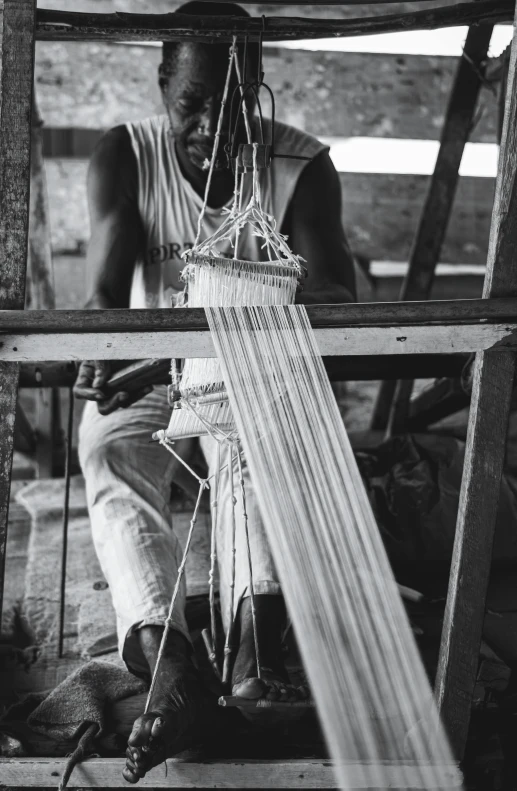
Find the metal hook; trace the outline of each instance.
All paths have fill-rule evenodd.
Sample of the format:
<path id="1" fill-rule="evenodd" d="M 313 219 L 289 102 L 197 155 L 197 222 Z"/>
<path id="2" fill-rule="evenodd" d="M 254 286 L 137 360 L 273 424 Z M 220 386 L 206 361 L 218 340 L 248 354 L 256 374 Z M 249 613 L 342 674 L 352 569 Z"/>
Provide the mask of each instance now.
<path id="1" fill-rule="evenodd" d="M 247 83 L 247 69 L 248 51 L 248 47 L 249 37 L 247 34 L 244 39 L 243 62 L 243 68 L 242 79 L 243 83 Z"/>
<path id="2" fill-rule="evenodd" d="M 262 30 L 259 35 L 259 39 L 258 66 L 258 83 L 259 87 L 262 85 L 264 77 L 263 66 L 263 36 L 266 30 L 266 19 L 265 15 L 262 15 Z"/>

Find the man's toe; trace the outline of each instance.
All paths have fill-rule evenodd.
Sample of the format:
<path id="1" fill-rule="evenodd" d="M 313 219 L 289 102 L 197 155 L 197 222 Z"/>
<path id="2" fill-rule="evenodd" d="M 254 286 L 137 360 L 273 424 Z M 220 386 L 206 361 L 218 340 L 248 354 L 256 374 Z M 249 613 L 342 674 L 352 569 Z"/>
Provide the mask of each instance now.
<path id="1" fill-rule="evenodd" d="M 147 746 L 152 734 L 152 729 L 157 715 L 152 716 L 144 715 L 136 720 L 128 740 L 128 745 L 131 747 L 140 747 Z"/>
<path id="2" fill-rule="evenodd" d="M 274 702 L 279 700 L 280 696 L 280 692 L 276 685 L 272 684 L 271 684 L 266 695 L 266 699 Z"/>
<path id="3" fill-rule="evenodd" d="M 242 698 L 255 700 L 263 698 L 268 688 L 262 680 L 258 678 L 247 678 L 233 687 L 233 694 L 237 697 L 242 697 Z"/>
<path id="4" fill-rule="evenodd" d="M 140 777 L 129 764 L 130 763 L 126 762 L 126 766 L 123 770 L 122 774 L 125 780 L 130 783 L 134 784 L 139 781 Z"/>
<path id="5" fill-rule="evenodd" d="M 151 730 L 151 734 L 152 738 L 158 738 L 163 736 L 165 730 L 166 724 L 164 718 L 157 716 L 153 723 Z"/>

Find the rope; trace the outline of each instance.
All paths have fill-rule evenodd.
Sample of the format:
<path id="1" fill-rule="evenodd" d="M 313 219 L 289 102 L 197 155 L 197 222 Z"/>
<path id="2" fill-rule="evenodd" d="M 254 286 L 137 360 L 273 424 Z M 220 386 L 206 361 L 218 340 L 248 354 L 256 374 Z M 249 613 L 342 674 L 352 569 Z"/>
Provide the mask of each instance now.
<path id="1" fill-rule="evenodd" d="M 242 101 L 242 109 L 248 142 L 253 145 L 253 177 L 252 196 L 247 208 L 242 212 L 243 177 L 239 180 L 236 166 L 234 197 L 231 209 L 223 209 L 222 213 L 228 215 L 216 232 L 200 244 L 203 222 L 208 204 L 208 200 L 221 134 L 225 107 L 227 102 L 232 69 L 234 64 L 242 97 L 244 89 L 240 80 L 241 74 L 237 56 L 236 36 L 234 36 L 230 51 L 229 62 L 209 169 L 203 203 L 198 220 L 196 239 L 192 248 L 187 255 L 195 252 L 211 256 L 218 256 L 216 245 L 221 242 L 229 241 L 234 248 L 234 258 L 237 258 L 240 231 L 245 225 L 250 224 L 252 234 L 262 237 L 270 260 L 283 259 L 302 274 L 303 270 L 302 258 L 293 254 L 286 242 L 286 237 L 276 232 L 276 223 L 273 217 L 265 214 L 262 208 L 257 159 L 258 144 L 252 142 L 252 137 L 246 102 Z"/>
<path id="2" fill-rule="evenodd" d="M 244 173 L 241 174 L 239 186 L 238 181 L 238 168 L 236 165 L 235 172 L 235 180 L 234 205 L 238 213 L 242 213 L 242 201 L 243 191 Z M 242 110 L 248 144 L 252 144 L 252 136 L 248 113 L 248 108 L 244 99 L 242 105 Z M 244 97 L 244 90 L 240 67 L 237 55 L 235 58 L 235 67 L 240 90 L 241 97 Z M 234 250 L 234 258 L 238 258 L 238 247 L 240 232 L 239 226 L 236 232 L 236 236 Z"/>
<path id="3" fill-rule="evenodd" d="M 216 639 L 217 635 L 216 622 L 214 576 L 217 556 L 216 549 L 216 534 L 218 507 L 220 476 L 221 446 L 218 442 L 217 447 L 216 472 L 213 491 L 214 495 L 211 505 L 212 505 L 211 545 L 210 556 L 209 585 L 209 600 L 211 629 L 212 645 L 215 651 L 217 643 Z"/>
<path id="4" fill-rule="evenodd" d="M 64 635 L 65 607 L 66 583 L 66 573 L 68 546 L 69 509 L 70 495 L 72 442 L 74 407 L 74 398 L 73 389 L 69 388 L 69 408 L 68 413 L 67 436 L 65 450 L 65 486 L 63 516 L 62 535 L 62 551 L 60 577 L 60 600 L 59 621 L 58 644 L 58 658 L 63 657 Z"/>
<path id="5" fill-rule="evenodd" d="M 225 105 L 227 101 L 232 70 L 236 52 L 236 38 L 234 35 L 230 51 L 229 62 L 217 125 L 214 143 L 205 190 L 203 203 L 198 220 L 197 233 L 193 248 L 197 248 L 201 235 L 203 222 L 208 204 L 208 200 L 211 183 L 218 151 L 223 121 Z"/>
<path id="6" fill-rule="evenodd" d="M 69 756 L 58 786 L 58 791 L 64 791 L 67 785 L 75 766 L 80 762 L 91 755 L 93 751 L 93 744 L 95 737 L 99 731 L 99 727 L 97 723 L 92 723 L 81 737 L 74 752 Z"/>
<path id="7" fill-rule="evenodd" d="M 253 576 L 252 562 L 248 522 L 248 516 L 246 506 L 246 499 L 245 488 L 241 458 L 237 447 L 237 457 L 239 480 L 241 490 L 243 514 L 244 525 L 249 569 L 250 598 L 255 651 L 256 657 L 257 673 L 257 677 L 261 679 L 261 667 L 257 624 Z"/>
<path id="8" fill-rule="evenodd" d="M 231 495 L 232 511 L 232 551 L 231 582 L 230 587 L 231 591 L 230 602 L 230 615 L 224 650 L 223 677 L 223 684 L 229 683 L 230 673 L 230 663 L 233 647 L 232 643 L 234 624 L 235 581 L 236 571 L 236 524 L 235 511 L 236 499 L 234 494 L 233 475 L 233 445 L 228 445 L 228 472 Z"/>
<path id="9" fill-rule="evenodd" d="M 303 274 L 302 258 L 293 254 L 286 242 L 286 238 L 277 232 L 275 219 L 263 211 L 257 160 L 258 144 L 252 142 L 252 131 L 244 95 L 245 91 L 238 59 L 235 35 L 229 53 L 229 61 L 201 211 L 198 220 L 196 239 L 192 248 L 186 255 L 187 265 L 182 273 L 186 294 L 191 273 L 197 273 L 205 262 L 198 259 L 203 257 L 208 265 L 236 267 L 230 273 L 237 281 L 241 277 L 260 284 L 260 277 L 269 277 L 268 287 L 286 287 L 282 280 L 294 278 Z M 205 241 L 200 242 L 221 135 L 224 113 L 228 98 L 232 70 L 235 65 L 242 104 L 242 110 L 248 143 L 253 146 L 252 195 L 247 207 L 242 211 L 244 178 L 235 168 L 234 195 L 231 207 L 223 209 L 222 213 L 227 215 L 216 232 Z M 236 563 L 236 527 L 234 483 L 234 448 L 236 452 L 242 496 L 250 580 L 250 595 L 258 677 L 261 677 L 251 552 L 242 466 L 235 431 L 225 432 L 217 424 L 212 425 L 195 407 L 187 395 L 183 394 L 181 400 L 183 408 L 189 411 L 219 444 L 213 511 L 209 581 L 212 645 L 216 644 L 214 577 L 216 558 L 215 543 L 220 477 L 223 468 L 220 463 L 221 444 L 228 444 L 229 483 L 232 499 L 232 549 L 230 618 L 224 646 L 223 683 L 228 683 L 233 646 Z M 157 669 L 162 656 L 189 544 L 201 493 L 209 479 L 202 480 L 172 449 L 165 438 L 165 432 L 157 432 L 160 441 L 200 482 L 200 491 L 183 560 L 178 575 L 146 706 L 147 711 L 155 685 Z M 246 224 L 250 226 L 251 234 L 263 238 L 270 262 L 241 262 L 237 259 L 240 233 Z M 219 255 L 216 248 L 220 242 L 229 242 L 234 251 L 233 259 Z M 180 390 L 180 383 L 176 382 L 175 389 Z"/>
<path id="10" fill-rule="evenodd" d="M 251 128 L 249 120 L 248 111 L 245 100 L 243 101 L 242 108 L 243 117 L 246 131 L 247 140 L 250 145 L 252 141 Z M 240 67 L 238 60 L 237 53 L 237 48 L 235 48 L 236 54 L 235 60 L 234 60 L 237 78 L 238 79 L 241 97 L 245 96 L 244 95 L 244 90 Z M 234 43 L 236 40 L 234 38 Z M 245 55 L 246 58 L 246 52 Z"/>
<path id="11" fill-rule="evenodd" d="M 177 454 L 166 439 L 162 436 L 159 440 L 160 444 L 164 447 L 185 467 L 196 479 L 200 485 L 205 481 Z"/>
<path id="12" fill-rule="evenodd" d="M 197 518 L 202 495 L 205 489 L 209 487 L 207 480 L 201 479 L 198 495 L 196 502 L 182 559 L 179 569 L 167 617 L 153 674 L 144 711 L 144 714 L 149 712 L 151 700 L 156 684 L 157 677 L 165 649 L 169 632 L 172 626 L 172 617 L 177 598 L 184 573 L 193 533 Z"/>

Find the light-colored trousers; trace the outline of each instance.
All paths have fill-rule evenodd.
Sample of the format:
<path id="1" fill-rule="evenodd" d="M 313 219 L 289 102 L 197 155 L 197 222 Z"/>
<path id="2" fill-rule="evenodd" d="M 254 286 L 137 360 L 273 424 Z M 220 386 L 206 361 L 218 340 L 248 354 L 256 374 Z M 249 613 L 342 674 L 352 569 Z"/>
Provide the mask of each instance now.
<path id="1" fill-rule="evenodd" d="M 79 429 L 79 457 L 85 479 L 87 500 L 94 544 L 102 569 L 110 588 L 116 616 L 120 653 L 128 667 L 141 675 L 148 670 L 135 632 L 144 625 L 164 625 L 183 552 L 174 533 L 170 501 L 171 484 L 179 465 L 175 457 L 159 444 L 150 442 L 153 431 L 167 427 L 170 417 L 165 386 L 157 386 L 151 393 L 127 409 L 120 409 L 107 416 L 100 415 L 94 402 L 87 402 Z M 221 471 L 216 536 L 221 608 L 225 630 L 230 622 L 232 569 L 232 496 L 229 467 Z M 255 593 L 260 594 L 280 594 L 280 588 L 246 464 L 243 468 Z M 240 599 L 249 594 L 249 569 L 242 504 L 236 461 L 233 466 L 236 521 L 234 615 Z M 173 616 L 173 627 L 189 638 L 185 615 L 186 584 L 183 580 Z M 201 437 L 200 442 L 211 476 L 216 472 L 217 442 L 209 437 Z M 177 441 L 173 449 L 180 455 L 191 450 L 192 440 Z M 222 457 L 224 466 L 226 453 L 223 448 Z"/>

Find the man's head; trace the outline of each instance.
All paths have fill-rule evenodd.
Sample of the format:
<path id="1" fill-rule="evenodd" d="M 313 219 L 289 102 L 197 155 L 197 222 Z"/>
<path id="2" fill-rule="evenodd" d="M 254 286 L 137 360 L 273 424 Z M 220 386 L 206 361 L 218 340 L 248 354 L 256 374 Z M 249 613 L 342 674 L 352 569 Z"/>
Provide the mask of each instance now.
<path id="1" fill-rule="evenodd" d="M 193 42 L 164 42 L 163 47 L 162 62 L 159 68 L 159 83 L 165 105 L 170 119 L 172 134 L 192 164 L 201 169 L 205 160 L 210 159 L 219 115 L 229 60 L 229 44 L 209 44 Z M 178 9 L 178 13 L 193 15 L 238 16 L 248 17 L 248 13 L 237 4 L 194 1 L 186 4 Z M 254 79 L 257 69 L 257 44 L 248 46 L 249 73 Z M 236 79 L 233 75 L 226 111 L 222 145 L 228 135 L 229 107 Z"/>

